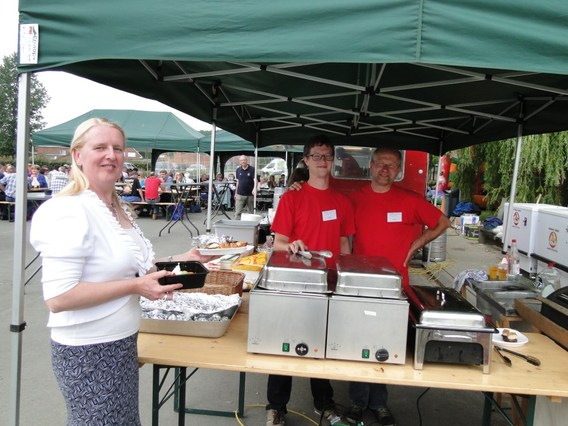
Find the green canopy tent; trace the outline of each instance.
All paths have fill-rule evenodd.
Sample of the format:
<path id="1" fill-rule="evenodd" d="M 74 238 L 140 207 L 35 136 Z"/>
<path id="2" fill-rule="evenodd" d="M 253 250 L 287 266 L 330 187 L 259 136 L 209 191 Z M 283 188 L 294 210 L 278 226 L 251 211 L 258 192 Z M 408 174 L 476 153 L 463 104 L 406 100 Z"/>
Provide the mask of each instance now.
<path id="1" fill-rule="evenodd" d="M 151 2 L 141 1 L 60 2 L 46 6 L 42 0 L 20 0 L 21 23 L 38 24 L 38 64 L 21 64 L 20 71 L 62 70 L 136 94 L 158 100 L 202 120 L 219 124 L 223 129 L 264 146 L 282 143 L 301 144 L 312 134 L 325 132 L 342 144 L 375 146 L 378 142 L 435 153 L 482 142 L 515 136 L 520 122 L 525 134 L 566 129 L 565 111 L 567 88 L 568 48 L 567 3 L 560 0 L 535 3 L 529 0 L 511 2 L 432 0 L 324 0 L 308 2 L 295 0 L 273 4 L 255 0 L 242 4 L 228 0 Z"/>
<path id="2" fill-rule="evenodd" d="M 175 0 L 164 2 L 141 0 L 99 0 L 95 2 L 20 0 L 21 41 L 19 70 L 23 73 L 19 86 L 18 171 L 25 172 L 27 141 L 27 102 L 29 90 L 29 72 L 48 70 L 64 71 L 161 102 L 252 141 L 259 147 L 283 143 L 297 145 L 316 133 L 330 134 L 336 143 L 366 146 L 381 144 L 436 153 L 487 141 L 522 135 L 567 129 L 568 73 L 568 2 L 520 0 L 514 2 L 434 0 L 291 0 L 284 2 L 213 0 Z M 14 266 L 14 305 L 21 304 L 25 226 L 23 211 L 17 211 Z M 19 348 L 23 321 L 20 308 L 12 316 L 13 348 Z M 13 390 L 12 423 L 17 424 L 19 393 Z M 13 357 L 15 375 L 19 374 L 19 353 Z M 25 188 L 21 182 L 16 196 L 25 200 Z"/>
<path id="3" fill-rule="evenodd" d="M 174 113 L 165 112 L 126 110 L 95 109 L 59 125 L 32 133 L 32 145 L 37 146 L 48 145 L 69 146 L 74 132 L 78 125 L 89 118 L 96 117 L 104 117 L 120 125 L 124 130 L 127 136 L 127 145 L 140 151 L 158 149 L 166 150 L 195 151 L 203 134 L 195 130 L 180 119 Z"/>

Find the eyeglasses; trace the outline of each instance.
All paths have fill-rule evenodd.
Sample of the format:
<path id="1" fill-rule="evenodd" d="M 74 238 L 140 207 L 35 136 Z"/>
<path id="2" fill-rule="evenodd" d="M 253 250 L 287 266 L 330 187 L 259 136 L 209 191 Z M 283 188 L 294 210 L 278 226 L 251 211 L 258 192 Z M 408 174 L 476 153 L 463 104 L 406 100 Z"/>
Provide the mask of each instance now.
<path id="1" fill-rule="evenodd" d="M 399 166 L 399 164 L 395 163 L 389 163 L 377 162 L 373 162 L 376 167 L 381 170 L 385 168 L 389 169 L 388 170 L 392 171 L 396 170 Z"/>
<path id="2" fill-rule="evenodd" d="M 311 157 L 314 161 L 318 162 L 323 159 L 325 159 L 325 161 L 332 161 L 334 158 L 333 154 L 321 154 L 317 153 L 315 154 L 309 154 L 308 157 Z"/>

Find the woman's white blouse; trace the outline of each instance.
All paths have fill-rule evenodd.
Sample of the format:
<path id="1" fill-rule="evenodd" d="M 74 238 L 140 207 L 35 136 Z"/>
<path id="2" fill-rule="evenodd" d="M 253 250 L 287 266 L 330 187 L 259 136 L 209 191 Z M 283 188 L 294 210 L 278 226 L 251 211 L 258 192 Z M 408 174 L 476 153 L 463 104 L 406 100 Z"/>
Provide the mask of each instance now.
<path id="1" fill-rule="evenodd" d="M 132 231 L 123 229 L 106 206 L 93 191 L 87 190 L 77 195 L 55 197 L 42 204 L 33 217 L 30 236 L 31 245 L 41 254 L 43 267 L 42 276 L 43 291 L 45 300 L 55 297 L 71 289 L 80 282 L 103 282 L 128 279 L 144 274 L 152 267 L 154 255 L 151 243 L 143 237 L 138 227 L 134 223 L 134 230 L 142 238 L 134 238 Z M 93 324 L 86 324 L 95 321 L 100 321 L 103 329 L 112 325 L 112 336 L 107 341 L 116 340 L 117 336 L 126 337 L 138 328 L 140 315 L 137 301 L 139 297 L 125 296 L 93 307 L 50 314 L 48 326 L 54 328 L 69 327 L 71 341 L 88 341 L 91 331 L 96 331 L 97 336 L 91 336 L 97 342 L 105 339 L 105 334 Z M 112 318 L 112 324 L 107 321 L 121 312 L 125 312 L 124 318 Z M 56 334 L 63 335 L 58 341 L 65 338 L 65 329 L 59 329 Z M 90 330 L 83 336 L 80 325 L 85 323 L 84 331 Z M 131 312 L 135 306 L 136 313 Z"/>

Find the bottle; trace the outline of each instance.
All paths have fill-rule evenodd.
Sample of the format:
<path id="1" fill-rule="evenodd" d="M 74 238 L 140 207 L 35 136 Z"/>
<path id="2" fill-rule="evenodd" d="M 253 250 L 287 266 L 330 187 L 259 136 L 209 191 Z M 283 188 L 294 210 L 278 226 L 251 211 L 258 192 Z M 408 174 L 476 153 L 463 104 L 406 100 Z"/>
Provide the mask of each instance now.
<path id="1" fill-rule="evenodd" d="M 538 276 L 536 284 L 537 287 L 541 292 L 542 297 L 546 297 L 553 292 L 561 287 L 560 278 L 558 271 L 554 267 L 554 262 L 550 262 L 547 266 Z"/>
<path id="2" fill-rule="evenodd" d="M 509 281 L 514 281 L 521 275 L 520 268 L 520 260 L 519 253 L 517 248 L 516 239 L 512 239 L 511 245 L 507 253 L 508 267 L 508 272 L 507 277 Z"/>
<path id="3" fill-rule="evenodd" d="M 273 242 L 274 238 L 272 235 L 268 235 L 267 237 L 266 235 L 266 241 L 263 246 L 265 252 L 266 251 L 267 253 L 271 253 L 273 249 Z"/>

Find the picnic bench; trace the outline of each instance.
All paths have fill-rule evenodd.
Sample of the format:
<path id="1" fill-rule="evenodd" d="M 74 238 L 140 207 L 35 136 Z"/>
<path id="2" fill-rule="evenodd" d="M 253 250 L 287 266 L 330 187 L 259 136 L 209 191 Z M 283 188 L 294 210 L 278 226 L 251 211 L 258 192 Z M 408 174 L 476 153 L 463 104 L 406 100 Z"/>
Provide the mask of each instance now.
<path id="1" fill-rule="evenodd" d="M 13 221 L 13 213 L 14 207 L 16 203 L 14 202 L 4 201 L 0 201 L 0 216 L 4 217 L 4 214 L 6 210 L 7 212 L 7 216 L 9 221 Z"/>
<path id="2" fill-rule="evenodd" d="M 155 206 L 163 210 L 166 220 L 169 220 L 170 214 L 172 213 L 169 208 L 170 206 L 174 206 L 177 204 L 173 202 L 166 202 L 150 203 L 143 201 L 139 201 L 141 202 L 132 202 L 128 203 L 130 204 L 134 207 L 146 207 L 151 208 Z"/>

